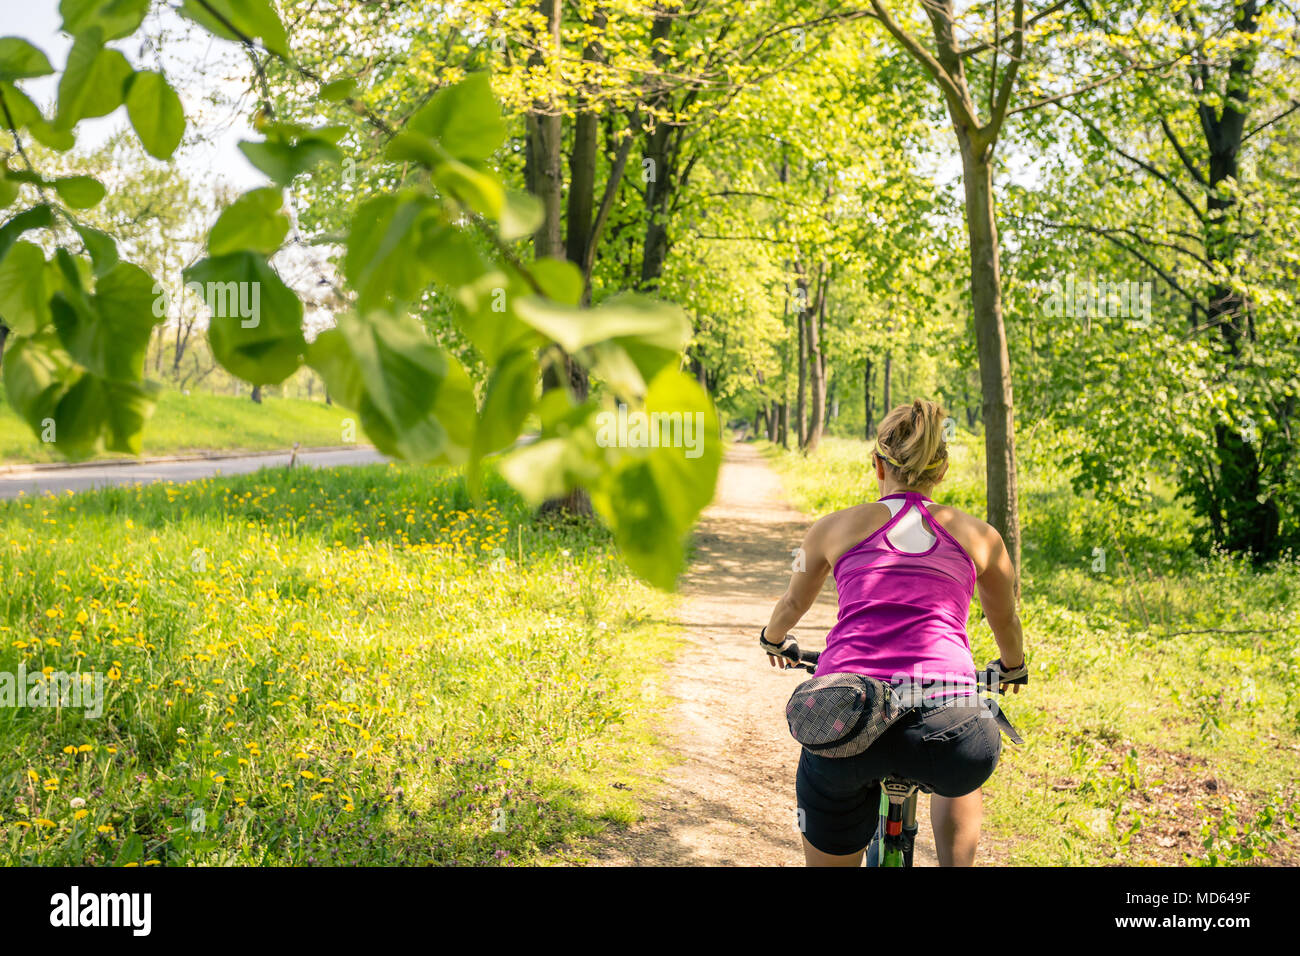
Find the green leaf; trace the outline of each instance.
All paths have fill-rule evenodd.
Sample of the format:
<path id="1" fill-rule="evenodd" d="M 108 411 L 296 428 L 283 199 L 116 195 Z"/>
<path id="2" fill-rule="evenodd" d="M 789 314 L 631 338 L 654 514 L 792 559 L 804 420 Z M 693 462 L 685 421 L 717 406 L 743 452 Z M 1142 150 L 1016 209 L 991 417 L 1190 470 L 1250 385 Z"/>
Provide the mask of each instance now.
<path id="1" fill-rule="evenodd" d="M 431 168 L 446 159 L 446 154 L 440 150 L 433 141 L 421 135 L 407 131 L 399 131 L 390 139 L 385 148 L 384 155 L 387 160 L 394 163 L 415 162 Z"/>
<path id="2" fill-rule="evenodd" d="M 343 265 L 344 272 L 351 286 L 358 293 L 358 308 L 364 313 L 393 301 L 400 303 L 412 301 L 428 286 L 432 278 L 430 264 L 421 249 L 426 226 L 436 230 L 440 226 L 435 217 L 435 204 L 426 196 L 414 190 L 407 190 L 397 194 L 379 196 L 362 204 L 353 218 Z"/>
<path id="3" fill-rule="evenodd" d="M 128 36 L 139 27 L 148 10 L 150 0 L 61 0 L 59 10 L 63 20 L 62 30 L 74 37 L 94 27 L 101 28 L 104 40 L 113 40 Z"/>
<path id="4" fill-rule="evenodd" d="M 16 129 L 21 129 L 29 124 L 32 120 L 39 119 L 43 116 L 32 100 L 20 89 L 12 83 L 7 81 L 0 81 L 0 94 Z"/>
<path id="5" fill-rule="evenodd" d="M 498 467 L 502 475 L 534 508 L 547 500 L 561 497 L 579 485 L 591 487 L 599 483 L 609 468 L 606 455 L 597 445 L 594 421 L 595 406 L 589 402 L 574 406 L 566 390 L 553 390 L 544 394 L 535 409 L 543 424 L 543 431 L 539 439 L 509 452 L 501 460 Z"/>
<path id="6" fill-rule="evenodd" d="M 539 379 L 538 362 L 531 351 L 517 351 L 505 357 L 492 368 L 472 448 L 472 461 L 509 446 L 517 439 L 524 422 L 533 407 Z"/>
<path id="7" fill-rule="evenodd" d="M 302 329 L 303 306 L 297 295 L 284 284 L 262 255 L 251 252 L 240 252 L 202 260 L 184 271 L 187 287 L 199 294 L 212 313 L 209 329 L 209 339 L 214 355 L 223 367 L 237 377 L 255 385 L 279 384 L 296 371 L 307 348 Z"/>
<path id="8" fill-rule="evenodd" d="M 675 439 L 681 435 L 681 445 L 672 444 L 651 450 L 650 460 L 659 484 L 670 491 L 669 499 L 674 525 L 684 532 L 689 530 L 703 510 L 713 499 L 722 458 L 722 446 L 717 412 L 707 393 L 693 378 L 677 369 L 675 365 L 662 371 L 650 381 L 644 409 L 650 415 L 660 414 L 667 423 L 666 432 Z M 676 423 L 680 414 L 683 428 L 678 432 Z"/>
<path id="9" fill-rule="evenodd" d="M 45 54 L 26 40 L 19 37 L 10 36 L 0 38 L 0 80 L 7 81 L 45 76 L 55 72 Z"/>
<path id="10" fill-rule="evenodd" d="M 647 390 L 646 379 L 625 348 L 616 341 L 605 341 L 578 352 L 581 362 L 596 377 L 604 381 L 615 395 L 624 398 L 641 398 Z"/>
<path id="11" fill-rule="evenodd" d="M 530 326 L 520 321 L 509 307 L 510 303 L 530 293 L 517 276 L 506 274 L 498 270 L 486 273 L 475 280 L 455 288 L 455 294 L 461 307 L 452 316 L 470 341 L 488 363 L 495 363 L 506 353 L 519 349 L 540 346 L 543 342 L 541 336 Z"/>
<path id="12" fill-rule="evenodd" d="M 81 237 L 86 249 L 94 264 L 94 275 L 99 278 L 119 262 L 119 256 L 115 240 L 106 234 L 96 229 L 80 224 L 75 224 L 74 228 Z"/>
<path id="13" fill-rule="evenodd" d="M 328 127 L 294 136 L 273 135 L 261 142 L 243 141 L 239 143 L 239 148 L 254 166 L 264 173 L 274 182 L 282 186 L 288 186 L 294 178 L 322 162 L 338 160 L 342 154 L 334 141 L 333 129 Z"/>
<path id="14" fill-rule="evenodd" d="M 572 487 L 569 477 L 572 472 L 571 466 L 575 453 L 569 441 L 559 438 L 534 441 L 514 451 L 502 459 L 498 467 L 502 475 L 524 498 L 527 503 L 534 508 L 546 501 L 564 497 Z"/>
<path id="15" fill-rule="evenodd" d="M 17 200 L 20 191 L 18 182 L 4 175 L 4 171 L 0 169 L 0 209 L 6 208 Z"/>
<path id="16" fill-rule="evenodd" d="M 55 130 L 69 131 L 81 119 L 106 115 L 122 104 L 125 93 L 124 88 L 133 71 L 122 52 L 102 46 L 102 29 L 93 27 L 76 37 L 58 87 L 58 108 L 54 123 Z"/>
<path id="17" fill-rule="evenodd" d="M 58 194 L 68 206 L 74 209 L 83 209 L 95 206 L 103 199 L 106 193 L 105 187 L 93 177 L 88 175 L 77 175 L 54 179 L 51 184 Z"/>
<path id="18" fill-rule="evenodd" d="M 492 265 L 475 244 L 467 230 L 451 225 L 440 224 L 436 219 L 424 223 L 418 254 L 434 280 L 447 287 L 457 289 L 475 281 L 490 269 Z"/>
<path id="19" fill-rule="evenodd" d="M 209 255 L 216 256 L 246 250 L 271 255 L 279 248 L 290 226 L 289 218 L 283 213 L 283 194 L 279 187 L 267 187 L 251 191 L 241 196 L 221 213 L 208 236 Z"/>
<path id="20" fill-rule="evenodd" d="M 139 455 L 141 451 L 144 426 L 153 413 L 161 388 L 153 383 L 101 381 L 100 386 L 103 392 L 106 421 L 105 446 L 107 450 Z"/>
<path id="21" fill-rule="evenodd" d="M 216 16 L 196 0 L 184 0 L 179 11 L 181 15 L 199 24 L 215 35 L 226 39 L 239 41 L 245 38 L 259 38 L 269 52 L 287 58 L 289 54 L 285 30 L 270 0 L 206 0 L 206 6 L 212 8 L 220 17 Z"/>
<path id="22" fill-rule="evenodd" d="M 658 588 L 672 591 L 685 562 L 684 534 L 667 521 L 670 505 L 668 490 L 660 486 L 648 461 L 630 461 L 620 468 L 603 489 L 592 492 L 593 506 L 611 526 L 624 561 L 633 571 Z"/>
<path id="23" fill-rule="evenodd" d="M 118 262 L 98 280 L 93 294 L 87 297 L 68 267 L 63 270 L 65 282 L 51 299 L 51 310 L 61 343 L 77 362 L 100 379 L 134 382 L 142 378 L 146 350 L 154 327 L 161 319 L 154 315 L 154 279 L 142 269 L 130 263 Z M 62 260 L 70 266 L 72 258 L 64 253 Z"/>
<path id="24" fill-rule="evenodd" d="M 344 336 L 336 327 L 321 332 L 309 346 L 306 358 L 307 364 L 320 374 L 332 399 L 343 407 L 355 411 L 359 410 L 363 401 L 365 388 L 360 369 L 349 350 Z"/>
<path id="25" fill-rule="evenodd" d="M 127 90 L 126 105 L 131 123 L 142 145 L 149 154 L 160 160 L 169 159 L 183 138 L 186 123 L 181 100 L 161 73 L 148 71 L 134 73 Z"/>
<path id="26" fill-rule="evenodd" d="M 516 311 L 522 319 L 572 353 L 595 343 L 612 339 L 632 339 L 645 344 L 678 351 L 685 347 L 691 333 L 690 322 L 677 306 L 636 294 L 626 294 L 611 298 L 594 309 L 585 310 L 559 304 L 534 296 L 525 298 L 515 304 Z"/>
<path id="27" fill-rule="evenodd" d="M 64 152 L 75 145 L 75 137 L 68 131 L 56 130 L 25 93 L 9 82 L 0 82 L 0 95 L 9 109 L 16 129 L 27 128 L 38 141 L 49 148 Z"/>
<path id="28" fill-rule="evenodd" d="M 0 317 L 11 330 L 19 335 L 34 335 L 51 321 L 45 252 L 35 244 L 19 241 L 14 244 L 0 262 Z"/>
<path id="29" fill-rule="evenodd" d="M 484 72 L 470 74 L 458 84 L 442 89 L 431 98 L 429 102 L 412 116 L 405 128 L 434 140 L 451 156 L 461 160 L 483 160 L 490 156 L 505 140 L 508 128 L 501 115 L 501 109 L 491 90 L 489 73 Z"/>
<path id="30" fill-rule="evenodd" d="M 441 191 L 467 206 L 472 210 L 494 221 L 502 220 L 506 199 L 506 192 L 500 181 L 494 174 L 468 165 L 457 160 L 447 160 L 431 169 L 431 178 Z"/>
<path id="31" fill-rule="evenodd" d="M 54 419 L 59 400 L 79 375 L 69 356 L 59 346 L 53 335 L 46 334 L 34 337 L 22 336 L 7 343 L 3 358 L 2 376 L 9 404 L 28 424 L 36 434 L 40 435 L 45 419 Z"/>
<path id="32" fill-rule="evenodd" d="M 344 78 L 327 83 L 320 88 L 319 98 L 327 102 L 340 102 L 351 98 L 357 90 L 357 81 L 353 78 Z"/>
<path id="33" fill-rule="evenodd" d="M 531 194 L 514 191 L 508 191 L 499 217 L 499 230 L 503 239 L 512 240 L 532 234 L 540 225 L 543 217 L 543 208 L 541 202 Z"/>
<path id="34" fill-rule="evenodd" d="M 38 204 L 11 217 L 0 228 L 0 259 L 2 259 L 16 240 L 25 232 L 31 229 L 49 227 L 52 223 L 51 208 L 46 204 Z"/>
<path id="35" fill-rule="evenodd" d="M 721 445 L 717 417 L 707 394 L 691 378 L 670 367 L 652 380 L 642 412 L 649 427 L 643 437 L 660 445 L 652 448 L 633 440 L 634 433 L 629 423 L 625 444 L 614 412 L 604 411 L 596 436 L 603 447 L 627 447 L 611 474 L 591 490 L 592 504 L 610 525 L 628 566 L 656 587 L 672 589 L 685 563 L 686 537 L 698 515 L 712 499 L 721 460 Z"/>
<path id="36" fill-rule="evenodd" d="M 566 260 L 553 257 L 543 257 L 533 262 L 529 268 L 532 275 L 548 297 L 558 303 L 568 306 L 577 306 L 580 302 L 584 287 L 583 275 L 576 265 Z"/>
<path id="37" fill-rule="evenodd" d="M 338 328 L 357 371 L 345 371 L 340 386 L 355 391 L 354 380 L 364 383 L 359 410 L 365 432 L 382 452 L 412 461 L 461 463 L 467 459 L 474 428 L 475 416 L 472 383 L 458 363 L 429 339 L 422 326 L 411 317 L 373 311 L 363 319 L 350 312 L 339 315 Z M 329 361 L 324 365 L 337 377 L 344 365 L 336 345 L 331 344 Z"/>
<path id="38" fill-rule="evenodd" d="M 436 461 L 462 465 L 467 460 L 475 437 L 477 425 L 477 406 L 474 383 L 460 362 L 450 353 L 444 352 L 447 363 L 447 374 L 436 391 L 433 409 L 433 414 L 448 435 L 448 445 Z"/>
<path id="39" fill-rule="evenodd" d="M 61 453 L 70 458 L 86 457 L 103 447 L 138 455 L 143 428 L 156 402 L 158 387 L 147 383 L 108 381 L 78 367 L 53 334 L 20 337 L 6 347 L 3 364 L 3 381 L 10 404 L 41 440 L 50 440 Z"/>

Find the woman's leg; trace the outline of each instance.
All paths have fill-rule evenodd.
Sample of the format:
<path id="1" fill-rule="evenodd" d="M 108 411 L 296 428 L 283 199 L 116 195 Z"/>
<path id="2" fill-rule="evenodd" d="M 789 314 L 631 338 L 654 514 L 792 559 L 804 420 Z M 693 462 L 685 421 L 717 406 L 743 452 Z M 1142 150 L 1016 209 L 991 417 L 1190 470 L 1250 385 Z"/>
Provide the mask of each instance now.
<path id="1" fill-rule="evenodd" d="M 834 855 L 823 852 L 813 847 L 804 836 L 803 843 L 806 863 L 808 867 L 821 866 L 854 867 L 861 867 L 865 847 L 851 854 L 845 855 Z"/>
<path id="2" fill-rule="evenodd" d="M 931 819 L 939 862 L 941 866 L 973 866 L 982 820 L 982 789 L 977 790 L 959 797 L 943 797 L 936 794 L 931 797 Z"/>

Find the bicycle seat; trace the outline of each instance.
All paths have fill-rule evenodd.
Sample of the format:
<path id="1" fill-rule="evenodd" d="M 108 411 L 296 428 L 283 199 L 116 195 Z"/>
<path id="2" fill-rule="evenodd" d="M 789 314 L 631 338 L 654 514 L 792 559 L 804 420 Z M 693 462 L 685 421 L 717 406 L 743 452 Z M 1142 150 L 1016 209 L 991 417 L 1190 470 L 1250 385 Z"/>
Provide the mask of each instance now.
<path id="1" fill-rule="evenodd" d="M 892 802 L 903 802 L 916 791 L 927 793 L 933 793 L 932 789 L 916 781 L 894 776 L 882 779 L 881 786 L 887 798 Z"/>

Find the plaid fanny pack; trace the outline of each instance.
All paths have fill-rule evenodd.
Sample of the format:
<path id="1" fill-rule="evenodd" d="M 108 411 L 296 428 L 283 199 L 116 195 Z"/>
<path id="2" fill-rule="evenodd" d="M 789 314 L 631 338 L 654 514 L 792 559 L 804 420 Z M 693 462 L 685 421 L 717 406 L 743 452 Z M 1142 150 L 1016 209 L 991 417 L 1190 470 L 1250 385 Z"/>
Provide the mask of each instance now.
<path id="1" fill-rule="evenodd" d="M 909 709 L 889 685 L 873 677 L 855 673 L 836 673 L 806 680 L 795 689 L 786 707 L 787 724 L 794 739 L 811 752 L 828 757 L 848 757 L 862 753 L 891 725 Z"/>

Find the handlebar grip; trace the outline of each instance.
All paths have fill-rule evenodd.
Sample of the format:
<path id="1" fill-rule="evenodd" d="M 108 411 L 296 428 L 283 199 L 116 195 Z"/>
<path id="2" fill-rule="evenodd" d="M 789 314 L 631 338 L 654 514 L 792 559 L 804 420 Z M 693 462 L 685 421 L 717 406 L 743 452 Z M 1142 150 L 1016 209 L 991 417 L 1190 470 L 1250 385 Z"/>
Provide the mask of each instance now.
<path id="1" fill-rule="evenodd" d="M 800 661 L 808 663 L 815 664 L 818 662 L 820 655 L 820 651 L 805 651 L 800 651 Z"/>

